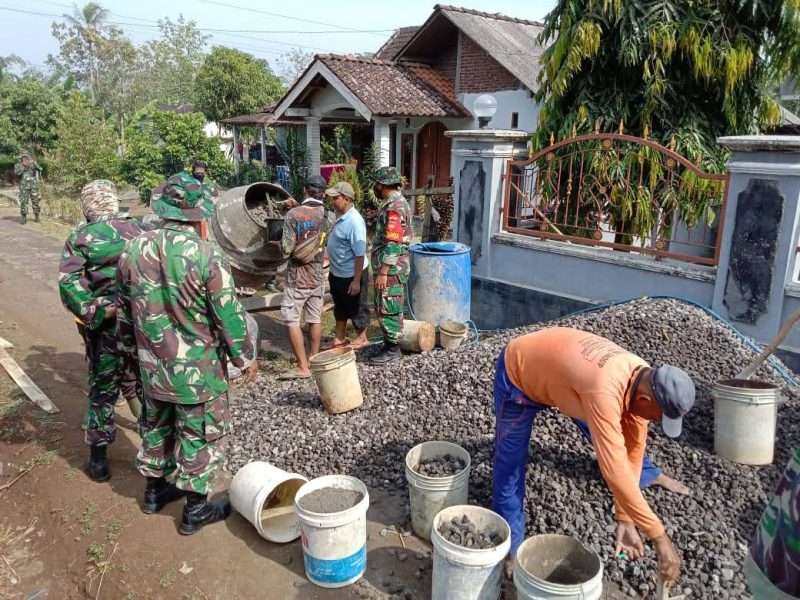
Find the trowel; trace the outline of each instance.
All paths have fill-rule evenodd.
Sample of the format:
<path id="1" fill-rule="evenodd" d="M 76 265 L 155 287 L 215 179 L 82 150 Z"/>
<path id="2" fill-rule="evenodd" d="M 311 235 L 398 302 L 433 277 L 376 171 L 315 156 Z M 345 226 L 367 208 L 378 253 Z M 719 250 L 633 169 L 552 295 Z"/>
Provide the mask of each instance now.
<path id="1" fill-rule="evenodd" d="M 797 309 L 786 321 L 776 336 L 771 342 L 759 355 L 759 356 L 736 375 L 736 379 L 745 380 L 750 378 L 758 368 L 780 344 L 793 327 L 796 322 L 800 319 L 800 309 Z"/>

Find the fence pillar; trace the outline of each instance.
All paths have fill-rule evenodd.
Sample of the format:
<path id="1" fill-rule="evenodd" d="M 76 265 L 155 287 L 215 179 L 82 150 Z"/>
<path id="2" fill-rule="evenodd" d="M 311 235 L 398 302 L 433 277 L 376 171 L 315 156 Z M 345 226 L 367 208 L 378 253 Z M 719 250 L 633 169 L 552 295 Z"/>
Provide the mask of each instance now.
<path id="1" fill-rule="evenodd" d="M 500 212 L 503 202 L 503 189 L 502 180 L 506 166 L 506 161 L 514 156 L 520 159 L 527 156 L 526 145 L 529 134 L 516 130 L 479 129 L 475 130 L 446 131 L 445 136 L 452 138 L 451 163 L 451 173 L 453 177 L 454 201 L 453 232 L 454 240 L 470 246 L 471 250 L 473 276 L 488 276 L 489 237 L 500 230 L 502 216 Z"/>
<path id="2" fill-rule="evenodd" d="M 734 152 L 727 168 L 731 174 L 721 239 L 720 252 L 712 308 L 733 324 L 737 329 L 763 343 L 774 337 L 786 316 L 786 289 L 791 283 L 797 252 L 797 229 L 800 201 L 800 136 L 737 136 L 720 138 L 717 142 Z"/>

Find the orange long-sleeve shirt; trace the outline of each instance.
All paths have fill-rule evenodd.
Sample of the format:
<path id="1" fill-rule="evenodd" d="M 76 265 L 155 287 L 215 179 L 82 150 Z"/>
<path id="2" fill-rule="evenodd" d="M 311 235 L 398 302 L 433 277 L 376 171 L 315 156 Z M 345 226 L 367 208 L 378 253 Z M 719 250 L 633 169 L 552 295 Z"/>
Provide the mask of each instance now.
<path id="1" fill-rule="evenodd" d="M 556 327 L 542 330 L 517 338 L 510 343 L 505 352 L 506 369 L 511 382 L 529 398 L 539 403 L 557 408 L 567 416 L 587 421 L 601 472 L 614 497 L 618 521 L 632 521 L 650 539 L 664 535 L 664 527 L 649 506 L 639 488 L 639 480 L 646 442 L 648 421 L 628 411 L 635 380 L 641 368 L 649 366 L 644 360 L 600 336 L 574 329 Z"/>

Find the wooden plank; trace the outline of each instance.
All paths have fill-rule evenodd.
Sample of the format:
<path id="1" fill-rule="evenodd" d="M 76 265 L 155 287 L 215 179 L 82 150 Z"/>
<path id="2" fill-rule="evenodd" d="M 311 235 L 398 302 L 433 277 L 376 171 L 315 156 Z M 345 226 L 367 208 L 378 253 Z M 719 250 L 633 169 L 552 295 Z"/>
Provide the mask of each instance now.
<path id="1" fill-rule="evenodd" d="M 0 349 L 8 349 L 13 348 L 13 344 L 10 342 L 2 338 L 0 338 Z"/>
<path id="2" fill-rule="evenodd" d="M 60 412 L 60 410 L 28 376 L 3 347 L 0 351 L 0 363 L 19 387 L 33 403 L 40 407 L 41 409 L 50 414 Z"/>
<path id="3" fill-rule="evenodd" d="M 241 303 L 247 312 L 260 312 L 280 309 L 283 298 L 283 292 L 261 295 L 244 298 L 240 298 Z M 323 297 L 325 303 L 332 302 L 332 296 L 326 291 Z"/>

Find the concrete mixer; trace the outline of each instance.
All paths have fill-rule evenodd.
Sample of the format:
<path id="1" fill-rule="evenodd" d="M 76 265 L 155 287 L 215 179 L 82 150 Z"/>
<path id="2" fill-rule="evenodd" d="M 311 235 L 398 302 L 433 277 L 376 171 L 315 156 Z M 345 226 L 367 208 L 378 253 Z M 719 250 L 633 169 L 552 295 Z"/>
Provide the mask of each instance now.
<path id="1" fill-rule="evenodd" d="M 216 204 L 214 216 L 209 220 L 209 236 L 214 238 L 230 262 L 232 274 L 237 288 L 247 287 L 258 288 L 285 271 L 287 260 L 282 254 L 278 244 L 268 244 L 281 239 L 285 213 L 287 209 L 285 202 L 291 195 L 279 185 L 266 182 L 258 182 L 250 185 L 233 188 L 223 193 Z"/>

